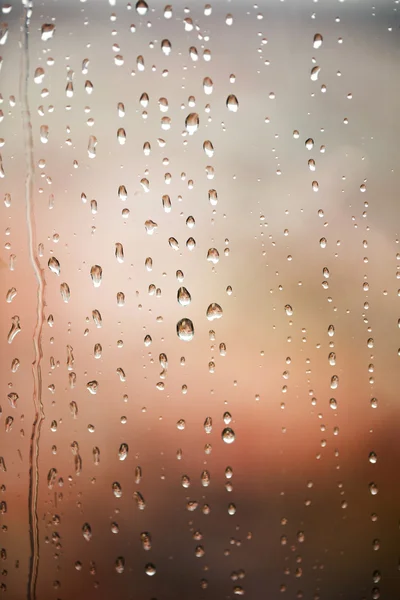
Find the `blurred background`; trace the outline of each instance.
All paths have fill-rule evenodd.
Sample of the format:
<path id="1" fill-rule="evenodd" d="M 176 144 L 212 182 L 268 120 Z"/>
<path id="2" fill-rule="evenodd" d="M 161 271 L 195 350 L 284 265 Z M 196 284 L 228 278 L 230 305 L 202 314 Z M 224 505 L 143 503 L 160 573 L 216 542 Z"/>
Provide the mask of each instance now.
<path id="1" fill-rule="evenodd" d="M 0 543 L 0 588 L 8 599 L 122 598 L 140 600 L 267 598 L 334 600 L 396 599 L 400 597 L 399 370 L 399 153 L 399 0 L 289 0 L 178 2 L 103 0 L 34 0 L 33 5 L 16 1 L 2 4 L 0 35 L 1 220 L 4 239 L 1 256 Z"/>

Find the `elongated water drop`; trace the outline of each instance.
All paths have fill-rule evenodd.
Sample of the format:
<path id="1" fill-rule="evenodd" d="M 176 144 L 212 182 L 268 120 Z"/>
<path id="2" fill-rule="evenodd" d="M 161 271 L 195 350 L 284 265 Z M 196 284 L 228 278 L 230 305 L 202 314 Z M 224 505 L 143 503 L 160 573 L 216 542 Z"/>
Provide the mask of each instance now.
<path id="1" fill-rule="evenodd" d="M 89 137 L 88 146 L 88 154 L 89 158 L 95 158 L 96 156 L 97 138 L 93 135 Z"/>
<path id="2" fill-rule="evenodd" d="M 188 131 L 189 135 L 193 135 L 198 129 L 199 125 L 199 117 L 197 113 L 191 113 L 186 117 L 185 124 L 186 130 Z"/>
<path id="3" fill-rule="evenodd" d="M 180 339 L 184 341 L 191 341 L 194 336 L 194 327 L 192 321 L 189 319 L 185 318 L 180 320 L 177 324 L 176 328 L 177 334 Z"/>
<path id="4" fill-rule="evenodd" d="M 92 538 L 92 534 L 91 525 L 90 527 L 89 523 L 85 523 L 82 527 L 82 533 L 85 540 L 89 542 Z"/>
<path id="5" fill-rule="evenodd" d="M 137 491 L 135 491 L 133 495 L 133 497 L 139 510 L 144 510 L 146 506 L 145 500 L 144 499 L 141 493 Z"/>
<path id="6" fill-rule="evenodd" d="M 320 48 L 322 45 L 323 40 L 323 36 L 321 34 L 317 33 L 314 35 L 313 42 L 313 47 L 316 49 Z"/>
<path id="7" fill-rule="evenodd" d="M 206 140 L 203 144 L 203 148 L 206 155 L 211 158 L 214 154 L 214 148 L 212 142 L 208 140 Z"/>
<path id="8" fill-rule="evenodd" d="M 116 243 L 115 246 L 115 256 L 117 260 L 118 263 L 123 263 L 124 261 L 124 252 L 123 245 L 120 243 Z"/>
<path id="9" fill-rule="evenodd" d="M 113 493 L 116 498 L 121 498 L 122 496 L 122 488 L 119 482 L 116 481 L 112 483 L 112 489 Z"/>
<path id="10" fill-rule="evenodd" d="M 152 545 L 151 541 L 151 537 L 150 533 L 146 532 L 142 532 L 140 535 L 141 543 L 142 541 L 142 546 L 145 551 L 149 551 L 151 549 Z"/>
<path id="11" fill-rule="evenodd" d="M 91 269 L 90 273 L 94 287 L 98 287 L 101 285 L 102 279 L 102 267 L 98 265 L 95 265 L 91 267 Z"/>
<path id="12" fill-rule="evenodd" d="M 191 300 L 191 296 L 188 290 L 184 287 L 180 287 L 178 290 L 177 297 L 178 302 L 183 306 L 186 306 L 190 304 Z"/>
<path id="13" fill-rule="evenodd" d="M 53 37 L 55 30 L 55 25 L 53 24 L 43 24 L 41 28 L 41 40 L 43 41 L 47 41 Z"/>
<path id="14" fill-rule="evenodd" d="M 124 461 L 127 458 L 129 450 L 128 444 L 124 443 L 123 442 L 120 446 L 118 453 L 118 457 L 120 461 Z"/>
<path id="15" fill-rule="evenodd" d="M 13 287 L 9 289 L 6 295 L 6 302 L 10 304 L 17 294 L 17 291 L 15 287 Z"/>
<path id="16" fill-rule="evenodd" d="M 227 97 L 226 104 L 226 105 L 229 111 L 233 112 L 237 112 L 239 105 L 236 95 L 231 94 Z"/>
<path id="17" fill-rule="evenodd" d="M 205 94 L 210 95 L 213 91 L 213 82 L 211 78 L 209 77 L 205 77 L 203 81 L 203 89 L 205 93 Z"/>
<path id="18" fill-rule="evenodd" d="M 60 286 L 60 291 L 62 299 L 65 303 L 68 303 L 70 299 L 70 289 L 67 283 L 65 282 L 63 282 Z"/>
<path id="19" fill-rule="evenodd" d="M 49 259 L 48 264 L 48 266 L 51 271 L 57 275 L 60 275 L 60 264 L 58 260 L 53 256 Z"/>
<path id="20" fill-rule="evenodd" d="M 101 328 L 102 326 L 102 317 L 100 312 L 96 309 L 95 308 L 92 312 L 92 317 L 95 324 L 97 328 Z"/>
<path id="21" fill-rule="evenodd" d="M 124 128 L 119 128 L 117 132 L 117 139 L 120 145 L 124 145 L 126 142 L 126 133 Z"/>

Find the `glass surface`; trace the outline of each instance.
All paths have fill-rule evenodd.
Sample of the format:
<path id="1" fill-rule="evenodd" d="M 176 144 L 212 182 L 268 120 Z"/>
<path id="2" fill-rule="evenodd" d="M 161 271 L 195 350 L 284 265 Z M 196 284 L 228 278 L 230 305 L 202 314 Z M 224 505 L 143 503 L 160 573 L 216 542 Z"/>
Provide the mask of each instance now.
<path id="1" fill-rule="evenodd" d="M 0 49 L 1 222 L 4 239 L 1 255 L 0 548 L 0 589 L 8 599 L 51 600 L 76 598 L 154 600 L 217 600 L 244 595 L 249 599 L 359 600 L 400 598 L 399 370 L 400 338 L 399 151 L 399 0 L 260 0 L 257 5 L 243 0 L 175 3 L 109 0 L 18 0 L 1 4 Z"/>

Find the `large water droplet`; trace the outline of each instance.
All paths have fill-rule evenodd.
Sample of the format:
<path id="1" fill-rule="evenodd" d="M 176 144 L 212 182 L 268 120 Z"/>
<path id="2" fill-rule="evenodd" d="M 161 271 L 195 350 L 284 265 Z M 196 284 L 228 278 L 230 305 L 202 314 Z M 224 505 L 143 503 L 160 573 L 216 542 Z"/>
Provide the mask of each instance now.
<path id="1" fill-rule="evenodd" d="M 227 97 L 226 104 L 226 105 L 229 111 L 233 112 L 237 112 L 239 105 L 236 95 L 231 94 Z"/>
<path id="2" fill-rule="evenodd" d="M 223 314 L 223 311 L 220 305 L 216 303 L 211 303 L 207 309 L 206 314 L 207 317 L 210 321 L 221 318 Z"/>
<path id="3" fill-rule="evenodd" d="M 234 442 L 235 440 L 235 432 L 229 426 L 222 431 L 222 438 L 225 443 L 230 444 Z"/>
<path id="4" fill-rule="evenodd" d="M 136 4 L 136 9 L 137 13 L 141 16 L 143 16 L 147 13 L 148 9 L 148 5 L 147 4 L 144 0 L 138 0 Z"/>
<path id="5" fill-rule="evenodd" d="M 120 446 L 118 453 L 118 456 L 119 460 L 123 461 L 127 458 L 129 449 L 128 444 L 124 443 L 123 442 Z"/>
<path id="6" fill-rule="evenodd" d="M 41 28 L 41 40 L 43 41 L 47 41 L 53 37 L 55 30 L 55 25 L 53 24 L 43 24 Z"/>
<path id="7" fill-rule="evenodd" d="M 199 117 L 197 113 L 191 113 L 186 117 L 185 124 L 186 130 L 188 131 L 189 135 L 193 135 L 198 129 L 199 125 Z"/>
<path id="8" fill-rule="evenodd" d="M 91 269 L 90 273 L 93 283 L 94 287 L 98 287 L 101 285 L 102 279 L 102 267 L 98 265 L 95 265 L 91 267 Z"/>
<path id="9" fill-rule="evenodd" d="M 320 48 L 322 44 L 323 40 L 323 36 L 321 34 L 317 33 L 314 35 L 313 42 L 313 47 L 316 49 Z"/>
<path id="10" fill-rule="evenodd" d="M 184 287 L 180 287 L 178 290 L 177 297 L 178 301 L 182 306 L 186 306 L 190 304 L 191 300 L 191 296 L 188 290 Z"/>
<path id="11" fill-rule="evenodd" d="M 180 320 L 177 324 L 176 328 L 178 337 L 184 341 L 191 341 L 194 336 L 194 327 L 192 321 L 189 319 L 185 318 Z"/>

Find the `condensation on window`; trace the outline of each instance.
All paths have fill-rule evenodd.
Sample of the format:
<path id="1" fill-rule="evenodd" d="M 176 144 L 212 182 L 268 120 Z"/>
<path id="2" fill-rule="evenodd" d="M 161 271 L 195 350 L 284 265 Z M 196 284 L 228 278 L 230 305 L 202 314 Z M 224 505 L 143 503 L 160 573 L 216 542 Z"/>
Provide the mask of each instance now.
<path id="1" fill-rule="evenodd" d="M 65 600 L 73 598 L 154 600 L 260 598 L 319 600 L 391 600 L 400 597 L 399 370 L 400 351 L 399 136 L 399 0 L 261 0 L 256 4 L 242 0 L 164 4 L 158 0 L 16 0 L 0 5 L 0 146 L 1 246 L 0 551 L 0 589 L 8 599 Z"/>

